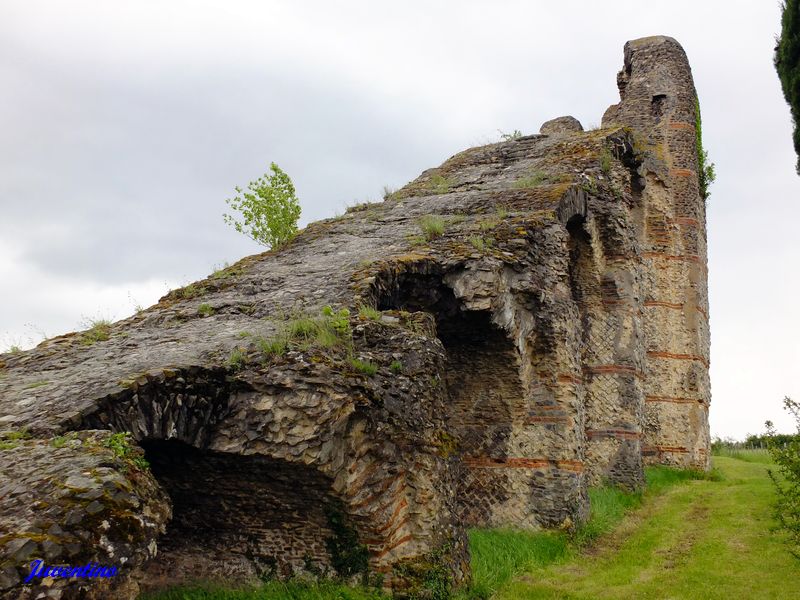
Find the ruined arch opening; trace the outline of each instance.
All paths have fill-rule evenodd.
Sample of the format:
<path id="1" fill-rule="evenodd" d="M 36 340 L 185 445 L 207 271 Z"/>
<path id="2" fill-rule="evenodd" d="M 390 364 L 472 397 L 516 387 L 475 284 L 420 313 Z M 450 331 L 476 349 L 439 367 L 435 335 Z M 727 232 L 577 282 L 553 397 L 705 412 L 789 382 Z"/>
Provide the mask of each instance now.
<path id="1" fill-rule="evenodd" d="M 357 539 L 355 526 L 332 488 L 332 479 L 313 467 L 263 455 L 213 450 L 216 433 L 231 414 L 229 404 L 241 389 L 232 384 L 223 371 L 181 369 L 140 377 L 132 387 L 105 401 L 79 425 L 79 429 L 107 429 L 118 432 L 131 432 L 133 440 L 143 449 L 152 474 L 169 497 L 172 515 L 165 532 L 157 539 L 158 554 L 135 575 L 144 591 L 176 584 L 176 576 L 188 580 L 205 579 L 245 580 L 268 577 L 286 578 L 302 573 L 335 575 L 341 563 L 338 540 L 343 536 Z M 349 570 L 356 567 L 353 556 L 346 556 Z M 366 567 L 367 555 L 355 557 Z"/>
<path id="2" fill-rule="evenodd" d="M 469 310 L 445 283 L 443 274 L 418 273 L 403 273 L 388 283 L 378 298 L 378 307 L 382 310 L 394 309 L 429 312 L 435 317 L 437 335 L 445 350 L 447 359 L 444 376 L 449 405 L 448 424 L 458 442 L 458 448 L 466 467 L 458 495 L 462 520 L 470 526 L 502 523 L 506 503 L 515 501 L 508 470 L 504 468 L 520 451 L 513 432 L 518 431 L 526 413 L 525 396 L 520 374 L 520 357 L 514 343 L 505 330 L 494 323 L 490 310 Z"/>
<path id="3" fill-rule="evenodd" d="M 332 568 L 329 543 L 336 535 L 331 524 L 331 515 L 339 506 L 331 492 L 331 481 L 312 467 L 256 455 L 245 456 L 199 449 L 175 440 L 146 439 L 141 442 L 153 474 L 172 499 L 173 517 L 165 534 L 160 537 L 158 557 L 144 566 L 143 581 L 144 587 L 155 588 L 175 583 L 175 573 L 185 574 L 191 580 L 200 572 L 204 577 L 241 580 L 268 577 L 289 577 L 304 572 L 319 573 L 330 572 Z"/>

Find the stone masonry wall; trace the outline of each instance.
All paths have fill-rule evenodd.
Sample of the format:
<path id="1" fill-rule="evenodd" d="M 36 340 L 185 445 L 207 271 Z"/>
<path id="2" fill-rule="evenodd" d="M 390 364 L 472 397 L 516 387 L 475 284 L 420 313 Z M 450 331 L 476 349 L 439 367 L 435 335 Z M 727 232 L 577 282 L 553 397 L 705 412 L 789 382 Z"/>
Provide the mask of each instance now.
<path id="1" fill-rule="evenodd" d="M 698 185 L 698 165 L 695 128 L 697 99 L 689 63 L 681 46 L 671 37 L 654 37 L 628 42 L 625 46 L 625 66 L 618 76 L 621 102 L 607 110 L 602 125 L 623 124 L 633 127 L 640 137 L 640 143 L 652 149 L 663 161 L 663 168 L 644 171 L 642 244 L 645 279 L 644 319 L 647 354 L 645 389 L 645 435 L 643 452 L 647 461 L 707 469 L 709 462 L 708 408 L 710 400 L 706 230 L 705 225 L 705 201 L 700 197 Z"/>

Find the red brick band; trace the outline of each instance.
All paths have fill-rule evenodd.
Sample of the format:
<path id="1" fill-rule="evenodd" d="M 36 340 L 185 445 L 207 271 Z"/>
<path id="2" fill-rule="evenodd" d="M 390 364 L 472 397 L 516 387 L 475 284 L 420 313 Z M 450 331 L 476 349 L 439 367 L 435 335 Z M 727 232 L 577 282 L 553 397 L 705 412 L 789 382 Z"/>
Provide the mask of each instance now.
<path id="1" fill-rule="evenodd" d="M 668 452 L 673 453 L 690 453 L 689 449 L 684 447 L 662 446 L 650 446 L 642 448 L 643 454 L 647 454 L 652 455 L 652 454 Z"/>
<path id="2" fill-rule="evenodd" d="M 372 494 L 358 502 L 352 503 L 349 505 L 351 509 L 357 509 L 371 504 L 387 492 L 394 484 L 403 479 L 405 475 L 404 473 L 400 473 L 393 478 L 390 478 L 384 481 L 382 485 Z M 362 487 L 357 489 L 348 496 L 352 498 L 358 495 L 359 491 L 366 488 Z"/>
<path id="3" fill-rule="evenodd" d="M 414 537 L 410 534 L 409 534 L 394 542 L 388 546 L 382 551 L 376 554 L 375 558 L 379 559 L 383 557 L 390 552 L 396 548 L 410 541 Z"/>
<path id="4" fill-rule="evenodd" d="M 700 355 L 672 353 L 660 351 L 648 351 L 647 356 L 651 358 L 660 358 L 672 360 L 686 360 L 699 362 L 707 368 L 709 367 L 709 361 Z"/>
<path id="5" fill-rule="evenodd" d="M 585 433 L 590 439 L 599 438 L 611 438 L 629 440 L 635 440 L 640 439 L 641 435 L 639 432 L 617 429 L 603 429 L 599 430 L 586 430 Z"/>
<path id="6" fill-rule="evenodd" d="M 397 505 L 394 511 L 385 525 L 375 530 L 378 533 L 382 533 L 394 527 L 394 529 L 388 537 L 395 533 L 397 529 L 408 521 L 409 517 L 407 516 L 395 527 L 395 520 L 408 505 L 407 499 L 403 498 Z"/>
<path id="7" fill-rule="evenodd" d="M 703 264 L 700 255 L 676 255 L 660 252 L 651 251 L 649 252 L 644 252 L 642 255 L 649 258 L 658 258 L 666 260 L 682 262 L 693 262 L 691 263 Z"/>
<path id="8" fill-rule="evenodd" d="M 645 301 L 644 304 L 645 307 L 650 307 L 654 306 L 675 309 L 683 309 L 686 304 L 680 303 L 673 303 L 662 301 L 657 301 L 651 300 L 649 301 Z"/>
<path id="9" fill-rule="evenodd" d="M 631 375 L 644 380 L 644 374 L 633 366 L 612 364 L 610 365 L 600 365 L 588 366 L 584 368 L 584 373 L 596 375 L 605 374 L 614 374 Z"/>
<path id="10" fill-rule="evenodd" d="M 681 303 L 672 303 L 661 301 L 657 301 L 651 300 L 643 302 L 643 306 L 648 307 L 660 307 L 681 310 L 686 306 Z M 701 314 L 708 321 L 708 316 L 706 311 L 700 306 L 694 306 L 695 310 Z"/>
<path id="11" fill-rule="evenodd" d="M 695 399 L 695 398 L 667 397 L 659 396 L 645 396 L 645 402 L 664 403 L 689 404 L 705 404 L 706 400 L 699 398 Z"/>

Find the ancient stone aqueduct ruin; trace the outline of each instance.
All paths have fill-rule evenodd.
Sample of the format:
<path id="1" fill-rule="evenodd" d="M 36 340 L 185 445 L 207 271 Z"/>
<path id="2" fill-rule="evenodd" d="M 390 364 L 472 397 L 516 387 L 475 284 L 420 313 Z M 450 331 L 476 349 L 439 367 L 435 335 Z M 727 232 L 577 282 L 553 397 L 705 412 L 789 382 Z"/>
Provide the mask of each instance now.
<path id="1" fill-rule="evenodd" d="M 469 576 L 465 529 L 471 526 L 571 527 L 590 511 L 587 487 L 605 478 L 627 487 L 642 485 L 644 463 L 708 467 L 709 341 L 706 264 L 705 205 L 698 188 L 695 89 L 686 55 L 672 38 L 654 37 L 628 42 L 617 81 L 622 101 L 607 110 L 598 129 L 586 131 L 570 116 L 546 122 L 540 133 L 465 150 L 378 203 L 353 207 L 345 216 L 312 224 L 283 249 L 252 257 L 163 298 L 158 304 L 112 326 L 108 336 L 75 333 L 48 340 L 30 351 L 0 357 L 0 595 L 4 598 L 134 598 L 138 590 L 198 577 L 248 578 L 322 572 L 357 577 L 365 567 L 399 595 L 413 595 L 432 573 L 445 573 L 457 584 Z M 51 565 L 117 564 L 121 573 L 110 580 L 23 581 L 36 557 Z M 316 342 L 284 331 L 300 314 L 328 324 L 336 339 Z M 419 227 L 432 214 L 445 225 L 439 237 Z M 290 340 L 284 349 L 268 345 L 273 339 Z M 130 445 L 111 432 L 131 432 Z"/>

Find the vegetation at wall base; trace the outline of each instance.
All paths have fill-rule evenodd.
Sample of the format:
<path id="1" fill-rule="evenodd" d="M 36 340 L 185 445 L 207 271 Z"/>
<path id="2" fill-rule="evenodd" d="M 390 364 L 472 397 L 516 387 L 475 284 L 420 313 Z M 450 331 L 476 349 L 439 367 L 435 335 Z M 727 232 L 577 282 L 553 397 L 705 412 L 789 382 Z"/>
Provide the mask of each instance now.
<path id="1" fill-rule="evenodd" d="M 644 492 L 627 492 L 615 486 L 606 485 L 590 490 L 592 512 L 590 520 L 572 532 L 561 531 L 531 532 L 507 529 L 474 529 L 470 531 L 470 546 L 472 558 L 472 583 L 468 588 L 454 592 L 451 596 L 456 600 L 481 600 L 486 599 L 514 579 L 532 568 L 539 568 L 560 563 L 578 556 L 599 539 L 613 530 L 628 513 L 642 505 L 646 498 L 656 496 L 677 485 L 688 481 L 718 478 L 715 474 L 657 466 L 646 468 L 647 488 Z M 348 587 L 333 581 L 323 580 L 318 582 L 293 581 L 285 582 L 268 581 L 263 587 L 233 589 L 211 584 L 174 588 L 150 595 L 143 595 L 141 600 L 381 600 L 390 598 L 375 587 Z"/>
<path id="2" fill-rule="evenodd" d="M 687 481 L 719 477 L 715 474 L 709 474 L 693 470 L 673 469 L 661 466 L 646 468 L 647 489 L 642 492 L 628 492 L 610 484 L 590 489 L 591 513 L 589 520 L 571 532 L 529 532 L 507 529 L 473 529 L 470 533 L 470 539 L 473 579 L 470 589 L 460 592 L 459 600 L 486 600 L 514 578 L 533 568 L 540 568 L 574 558 L 604 535 L 612 531 L 629 512 L 641 506 L 646 497 L 656 496 L 673 486 Z"/>
<path id="3" fill-rule="evenodd" d="M 210 583 L 176 587 L 161 592 L 141 595 L 139 600 L 388 600 L 389 597 L 378 589 L 366 587 L 355 587 L 333 582 L 272 581 L 256 587 L 228 587 L 217 584 Z"/>
<path id="4" fill-rule="evenodd" d="M 615 529 L 586 551 L 548 565 L 529 569 L 500 588 L 492 600 L 532 600 L 536 599 L 611 600 L 634 597 L 638 600 L 660 600 L 664 598 L 687 600 L 728 600 L 732 598 L 800 598 L 800 582 L 797 559 L 789 553 L 783 540 L 772 530 L 771 506 L 775 498 L 774 486 L 767 475 L 768 464 L 725 457 L 715 457 L 712 461 L 725 477 L 718 481 L 687 481 L 679 485 L 670 485 L 643 502 L 641 508 L 631 512 Z"/>
<path id="5" fill-rule="evenodd" d="M 769 457 L 765 450 L 738 448 L 739 458 L 716 454 L 714 462 L 724 476 L 658 467 L 647 469 L 647 490 L 631 494 L 609 486 L 591 490 L 595 510 L 589 522 L 576 532 L 529 532 L 489 529 L 474 530 L 470 533 L 473 585 L 453 594 L 454 600 L 505 600 L 566 598 L 588 600 L 628 598 L 659 600 L 664 597 L 698 600 L 741 598 L 800 598 L 797 560 L 789 553 L 783 540 L 770 529 L 773 523 L 770 512 L 775 499 L 775 489 L 767 474 Z M 350 587 L 334 581 L 305 582 L 296 580 L 287 582 L 269 581 L 257 588 L 230 588 L 194 585 L 142 596 L 142 600 L 388 600 L 388 596 L 375 587 Z"/>

